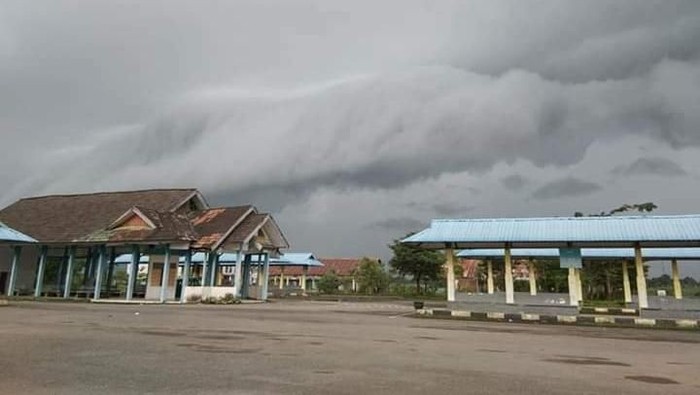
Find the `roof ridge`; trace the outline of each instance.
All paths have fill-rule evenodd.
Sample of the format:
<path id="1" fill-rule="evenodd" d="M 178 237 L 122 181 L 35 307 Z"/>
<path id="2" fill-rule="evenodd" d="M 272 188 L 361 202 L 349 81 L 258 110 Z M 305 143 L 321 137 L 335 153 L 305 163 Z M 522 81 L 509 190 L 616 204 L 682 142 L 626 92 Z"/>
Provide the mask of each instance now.
<path id="1" fill-rule="evenodd" d="M 514 217 L 492 218 L 473 218 L 435 219 L 431 222 L 501 222 L 540 221 L 563 220 L 615 220 L 638 219 L 647 219 L 651 218 L 662 219 L 693 218 L 700 218 L 700 214 L 684 214 L 682 215 L 641 215 L 619 216 L 589 216 L 575 217 L 571 216 L 551 217 Z"/>
<path id="2" fill-rule="evenodd" d="M 136 190 L 116 191 L 109 191 L 91 192 L 85 193 L 63 194 L 54 194 L 38 196 L 34 196 L 21 198 L 17 201 L 33 200 L 56 197 L 65 197 L 86 196 L 107 195 L 152 192 L 180 191 L 189 191 L 194 192 L 199 190 L 196 188 L 155 188 L 151 189 L 140 189 Z"/>

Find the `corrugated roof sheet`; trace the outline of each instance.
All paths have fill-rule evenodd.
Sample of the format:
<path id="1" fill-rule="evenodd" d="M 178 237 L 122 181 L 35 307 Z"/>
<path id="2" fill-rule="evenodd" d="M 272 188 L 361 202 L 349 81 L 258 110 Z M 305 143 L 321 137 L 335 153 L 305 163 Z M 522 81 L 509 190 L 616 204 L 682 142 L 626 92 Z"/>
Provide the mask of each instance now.
<path id="1" fill-rule="evenodd" d="M 444 248 L 448 246 L 455 248 L 492 248 L 503 247 L 505 243 L 510 243 L 512 247 L 554 247 L 570 245 L 574 246 L 603 247 L 630 247 L 637 243 L 650 247 L 683 246 L 691 247 L 700 246 L 700 215 L 684 215 L 682 216 L 644 216 L 521 218 L 481 219 L 456 219 L 434 220 L 428 228 L 403 240 L 402 242 L 429 248 Z"/>
<path id="2" fill-rule="evenodd" d="M 8 242 L 13 243 L 11 242 L 28 243 L 35 243 L 36 240 L 26 235 L 7 226 L 0 222 L 0 242 Z"/>
<path id="3" fill-rule="evenodd" d="M 696 260 L 700 259 L 700 248 L 643 248 L 642 255 L 645 260 L 669 260 L 673 259 L 684 260 Z M 636 256 L 633 248 L 584 248 L 580 250 L 583 259 L 606 259 L 613 258 L 632 259 Z M 559 257 L 559 249 L 554 248 L 534 249 L 517 249 L 511 249 L 511 256 L 514 258 L 551 258 Z M 471 249 L 460 251 L 456 256 L 464 258 L 477 258 L 481 259 L 494 258 L 502 258 L 505 252 L 504 249 Z"/>

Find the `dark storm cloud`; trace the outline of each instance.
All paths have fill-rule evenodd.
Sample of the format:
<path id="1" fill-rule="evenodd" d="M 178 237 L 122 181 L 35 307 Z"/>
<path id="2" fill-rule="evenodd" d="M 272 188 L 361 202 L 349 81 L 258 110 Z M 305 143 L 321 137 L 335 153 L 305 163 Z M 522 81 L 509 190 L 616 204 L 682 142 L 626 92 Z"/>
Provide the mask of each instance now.
<path id="1" fill-rule="evenodd" d="M 526 178 L 521 175 L 517 174 L 513 174 L 505 177 L 501 179 L 501 183 L 508 189 L 512 191 L 516 191 L 522 189 L 527 183 Z"/>
<path id="2" fill-rule="evenodd" d="M 430 184 L 432 189 L 415 188 L 425 211 L 459 216 L 461 208 L 428 196 L 446 194 L 441 180 L 457 173 L 486 178 L 494 167 L 523 163 L 550 170 L 550 177 L 561 177 L 562 168 L 578 166 L 591 149 L 627 139 L 680 150 L 700 147 L 700 1 L 625 0 L 569 2 L 387 0 L 375 3 L 332 0 L 264 1 L 50 1 L 4 1 L 0 7 L 0 165 L 13 171 L 0 172 L 1 203 L 33 194 L 195 185 L 220 204 L 255 202 L 259 207 L 279 210 L 311 200 L 321 191 L 355 192 L 398 194 L 415 185 Z M 595 191 L 595 185 L 562 179 L 535 193 L 547 196 L 573 196 L 569 190 Z M 373 220 L 360 209 L 352 219 L 358 232 Z M 483 183 L 460 185 L 456 193 L 478 186 L 485 202 L 492 196 Z M 511 191 L 522 187 L 516 176 L 500 180 Z M 338 200 L 317 203 L 332 207 Z"/>
<path id="3" fill-rule="evenodd" d="M 613 173 L 627 176 L 640 175 L 672 176 L 682 176 L 688 173 L 678 164 L 666 158 L 654 157 L 652 158 L 640 158 L 628 165 L 623 166 L 619 166 L 613 169 Z"/>
<path id="4" fill-rule="evenodd" d="M 432 206 L 432 207 L 437 216 L 443 218 L 452 218 L 456 217 L 460 218 L 464 218 L 468 216 L 469 212 L 473 211 L 477 207 L 468 205 L 460 204 L 443 203 L 439 203 Z"/>
<path id="5" fill-rule="evenodd" d="M 588 195 L 596 192 L 602 189 L 601 186 L 595 183 L 571 177 L 568 177 L 550 182 L 542 186 L 533 192 L 532 197 L 538 199 L 554 199 L 566 197 Z"/>
<path id="6" fill-rule="evenodd" d="M 414 218 L 406 217 L 402 217 L 400 218 L 391 218 L 374 222 L 371 227 L 389 231 L 396 233 L 404 232 L 404 234 L 408 234 L 410 232 L 416 232 L 422 230 L 428 225 L 428 221 L 421 221 Z"/>

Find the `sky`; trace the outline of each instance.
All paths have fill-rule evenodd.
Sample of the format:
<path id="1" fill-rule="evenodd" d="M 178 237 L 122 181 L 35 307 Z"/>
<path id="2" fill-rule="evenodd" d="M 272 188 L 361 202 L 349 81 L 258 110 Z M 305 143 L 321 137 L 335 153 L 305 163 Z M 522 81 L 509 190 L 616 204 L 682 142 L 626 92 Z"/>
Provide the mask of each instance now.
<path id="1" fill-rule="evenodd" d="M 655 202 L 660 214 L 699 213 L 700 178 L 700 2 L 664 0 L 560 1 L 339 0 L 123 1 L 4 0 L 0 5 L 0 207 L 23 197 L 47 194 L 172 187 L 198 187 L 213 205 L 253 204 L 273 213 L 295 251 L 312 251 L 321 256 L 390 256 L 386 245 L 406 234 L 426 227 L 433 218 L 558 216 L 606 211 L 626 203 Z"/>

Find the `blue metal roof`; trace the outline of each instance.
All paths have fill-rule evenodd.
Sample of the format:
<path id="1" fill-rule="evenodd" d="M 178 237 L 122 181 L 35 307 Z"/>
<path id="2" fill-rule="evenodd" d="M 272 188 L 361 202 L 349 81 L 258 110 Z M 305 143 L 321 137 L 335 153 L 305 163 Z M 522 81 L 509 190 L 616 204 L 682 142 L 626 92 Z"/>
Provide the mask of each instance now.
<path id="1" fill-rule="evenodd" d="M 11 228 L 0 222 L 0 242 L 19 243 L 36 243 L 36 240 L 22 233 Z"/>
<path id="2" fill-rule="evenodd" d="M 312 253 L 286 253 L 276 258 L 270 258 L 270 266 L 324 266 Z M 225 253 L 220 255 L 219 259 L 219 263 L 223 265 L 231 265 L 237 263 L 238 254 L 234 253 Z M 197 264 L 202 264 L 207 256 L 202 252 L 192 253 L 192 263 Z M 131 263 L 131 254 L 124 254 L 119 256 L 115 259 L 115 263 Z M 256 265 L 260 257 L 260 262 L 264 262 L 264 256 L 257 254 L 252 254 L 251 262 Z M 149 259 L 148 255 L 142 255 L 140 259 L 140 263 L 148 263 Z M 185 260 L 184 256 L 179 256 L 179 262 L 183 264 Z"/>
<path id="3" fill-rule="evenodd" d="M 645 260 L 700 260 L 700 248 L 642 248 L 642 255 Z M 582 248 L 581 253 L 583 259 L 608 259 L 613 258 L 632 259 L 636 256 L 633 248 Z M 559 249 L 554 248 L 536 249 L 517 249 L 511 249 L 511 256 L 515 258 L 559 258 Z M 471 249 L 461 251 L 456 255 L 459 257 L 477 259 L 502 258 L 505 254 L 504 249 Z"/>
<path id="4" fill-rule="evenodd" d="M 700 247 L 700 215 L 686 215 L 682 216 L 647 216 L 516 218 L 486 219 L 455 219 L 433 220 L 430 227 L 401 241 L 401 242 L 426 248 L 494 248 L 503 247 L 507 243 L 516 248 L 545 248 L 570 246 L 575 247 L 632 247 L 638 243 L 644 247 Z"/>

